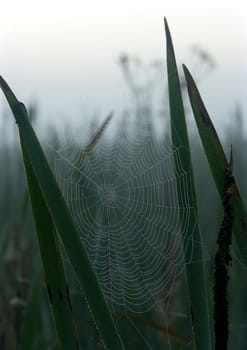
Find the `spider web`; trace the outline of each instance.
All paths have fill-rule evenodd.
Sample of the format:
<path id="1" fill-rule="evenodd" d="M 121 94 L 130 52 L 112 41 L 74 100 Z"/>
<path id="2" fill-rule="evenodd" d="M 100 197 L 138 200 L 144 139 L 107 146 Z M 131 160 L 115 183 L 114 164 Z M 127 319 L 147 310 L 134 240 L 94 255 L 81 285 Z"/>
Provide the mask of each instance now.
<path id="1" fill-rule="evenodd" d="M 182 235 L 186 234 L 187 238 L 192 240 L 193 230 L 187 233 L 191 216 L 194 215 L 194 226 L 197 226 L 195 208 L 190 206 L 188 202 L 188 189 L 187 182 L 190 174 L 181 167 L 176 174 L 174 167 L 174 157 L 179 158 L 179 148 L 175 150 L 167 135 L 158 138 L 150 122 L 145 121 L 133 122 L 131 128 L 125 120 L 121 123 L 119 129 L 110 125 L 97 140 L 97 144 L 81 161 L 82 153 L 85 145 L 75 145 L 75 142 L 68 142 L 64 147 L 58 146 L 54 147 L 55 157 L 55 174 L 63 193 L 97 276 L 108 304 L 114 312 L 144 313 L 158 305 L 162 305 L 170 300 L 174 287 L 174 281 L 183 274 L 185 268 L 184 259 L 184 248 L 182 242 Z M 182 206 L 178 204 L 177 189 L 177 180 L 182 194 Z"/>

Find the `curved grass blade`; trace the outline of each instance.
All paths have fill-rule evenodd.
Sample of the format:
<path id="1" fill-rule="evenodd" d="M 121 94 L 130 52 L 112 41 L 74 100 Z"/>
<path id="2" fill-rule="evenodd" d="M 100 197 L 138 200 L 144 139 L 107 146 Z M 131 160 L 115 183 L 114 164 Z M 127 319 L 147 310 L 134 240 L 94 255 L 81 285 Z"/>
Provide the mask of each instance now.
<path id="1" fill-rule="evenodd" d="M 189 229 L 183 232 L 183 240 L 186 269 L 192 317 L 192 327 L 194 334 L 196 348 L 202 350 L 208 350 L 212 349 L 211 327 L 210 323 L 207 293 L 206 286 L 205 270 L 203 261 L 204 259 L 201 247 L 201 236 L 198 224 L 194 223 L 199 221 L 195 217 L 195 212 L 193 212 L 188 219 L 188 225 Z M 175 149 L 179 149 L 179 157 L 174 159 L 176 172 L 179 173 L 181 168 L 190 175 L 188 179 L 188 195 L 187 202 L 188 206 L 195 208 L 196 214 L 198 216 L 191 158 L 189 142 L 188 137 L 184 110 L 178 73 L 172 40 L 166 18 L 165 21 L 165 27 L 167 47 L 167 66 L 169 94 L 170 112 L 172 141 Z M 179 204 L 182 208 L 184 204 L 183 196 L 180 189 L 182 184 L 177 178 L 177 189 Z M 190 236 L 193 231 L 193 237 Z M 181 211 L 181 218 L 183 214 Z M 196 246 L 194 242 L 198 243 Z"/>
<path id="2" fill-rule="evenodd" d="M 95 274 L 84 247 L 70 214 L 58 185 L 50 168 L 37 138 L 28 119 L 27 111 L 24 105 L 18 101 L 5 81 L 0 76 L 0 85 L 6 97 L 14 116 L 19 129 L 19 133 L 39 187 L 41 191 L 56 229 L 60 236 L 69 258 L 84 292 L 85 297 L 93 314 L 96 325 L 100 335 L 106 348 L 114 350 L 124 349 L 122 342 L 105 300 Z"/>
<path id="3" fill-rule="evenodd" d="M 70 298 L 62 259 L 59 247 L 58 238 L 49 212 L 39 187 L 26 151 L 24 143 L 21 137 L 21 144 L 24 162 L 34 218 L 35 222 L 39 246 L 41 256 L 43 265 L 48 293 L 57 332 L 60 343 L 61 349 L 79 349 L 79 343 L 77 333 L 73 316 Z"/>
<path id="4" fill-rule="evenodd" d="M 227 159 L 216 131 L 210 118 L 194 81 L 187 67 L 183 65 L 190 101 L 201 139 L 215 182 L 217 188 L 222 201 L 224 196 L 224 176 L 227 163 Z M 242 199 L 235 183 L 236 188 L 234 192 L 233 202 L 234 210 L 234 215 L 233 230 L 235 239 L 244 264 L 247 266 L 247 214 Z"/>

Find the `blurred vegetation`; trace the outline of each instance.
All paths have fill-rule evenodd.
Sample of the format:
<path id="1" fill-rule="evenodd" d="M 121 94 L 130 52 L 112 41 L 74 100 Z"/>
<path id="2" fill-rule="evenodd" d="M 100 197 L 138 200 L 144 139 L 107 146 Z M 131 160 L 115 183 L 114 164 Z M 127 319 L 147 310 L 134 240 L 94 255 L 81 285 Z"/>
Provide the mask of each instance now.
<path id="1" fill-rule="evenodd" d="M 26 183 L 19 145 L 15 140 L 13 126 L 13 120 L 7 115 L 3 115 L 1 124 L 0 161 L 1 172 L 0 183 L 0 295 L 0 349 L 16 349 L 20 347 L 29 305 L 36 300 L 35 312 L 40 316 L 35 320 L 34 337 L 29 349 L 56 349 L 57 345 L 53 335 L 54 331 L 49 310 L 47 295 L 43 280 L 39 277 L 42 273 Z M 166 137 L 168 126 L 167 93 L 162 90 L 165 85 L 163 78 L 163 63 L 155 61 L 146 66 L 138 59 L 123 54 L 120 59 L 120 65 L 133 101 L 133 108 L 123 112 L 124 127 L 120 122 L 120 129 L 128 128 L 128 117 L 136 122 L 136 127 L 141 127 L 142 123 L 147 123 L 148 127 L 153 130 L 154 142 Z M 213 269 L 213 262 L 216 249 L 216 239 L 222 217 L 221 206 L 210 171 L 197 134 L 191 132 L 190 139 L 197 191 L 201 231 L 209 254 L 208 265 L 208 278 L 212 281 Z M 140 337 L 129 321 L 122 315 L 115 315 L 125 340 L 128 349 L 146 349 L 144 338 L 152 343 L 154 349 L 160 349 L 169 348 L 175 349 L 190 348 L 182 336 L 188 336 L 188 331 L 182 334 L 174 329 L 174 324 L 172 319 L 168 321 L 169 327 L 173 326 L 168 343 L 167 336 L 159 328 L 159 320 L 146 322 L 133 318 L 133 322 L 143 335 Z M 236 250 L 233 262 L 230 298 L 230 341 L 229 348 L 245 349 L 247 338 L 247 302 L 245 297 L 247 290 L 246 273 Z M 225 128 L 223 141 L 227 152 L 233 144 L 234 164 L 234 171 L 244 202 L 247 203 L 247 187 L 246 176 L 247 162 L 245 151 L 247 144 L 247 137 L 244 132 L 244 116 L 240 105 L 231 112 L 231 125 Z M 80 330 L 80 339 L 83 349 L 103 349 L 86 304 L 78 288 L 75 277 L 70 267 L 66 266 L 69 271 L 70 285 L 72 289 L 72 300 L 73 308 Z M 56 130 L 49 129 L 43 144 L 63 144 L 64 141 Z M 206 65 L 206 70 L 214 68 L 215 64 L 212 58 L 198 48 L 193 49 L 200 56 L 201 62 Z M 30 113 L 34 127 L 38 117 L 38 109 L 34 106 L 30 106 Z M 53 155 L 50 149 L 45 148 L 51 163 Z M 93 120 L 91 128 L 98 122 Z M 174 311 L 177 306 L 177 300 L 174 304 Z M 182 78 L 182 87 L 186 85 Z M 160 129 L 165 131 L 160 133 Z"/>

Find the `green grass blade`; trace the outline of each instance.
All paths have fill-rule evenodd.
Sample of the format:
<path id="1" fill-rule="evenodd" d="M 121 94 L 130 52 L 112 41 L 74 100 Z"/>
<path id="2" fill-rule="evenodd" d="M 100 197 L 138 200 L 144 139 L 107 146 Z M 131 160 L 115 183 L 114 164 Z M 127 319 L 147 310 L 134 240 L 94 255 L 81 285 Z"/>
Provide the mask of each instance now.
<path id="1" fill-rule="evenodd" d="M 193 326 L 196 348 L 199 350 L 210 350 L 212 347 L 211 329 L 209 316 L 208 301 L 206 287 L 205 271 L 203 261 L 204 259 L 201 247 L 201 237 L 198 223 L 195 228 L 195 220 L 198 222 L 195 218 L 195 213 L 192 211 L 188 221 L 188 229 L 183 234 L 183 239 L 185 259 L 190 301 L 193 321 Z M 167 65 L 170 111 L 172 140 L 174 148 L 179 150 L 179 159 L 175 158 L 175 167 L 176 173 L 180 172 L 181 167 L 185 172 L 189 174 L 188 183 L 188 192 L 187 205 L 194 208 L 197 208 L 190 149 L 188 137 L 184 110 L 179 79 L 174 50 L 168 25 L 165 19 L 165 26 L 167 46 Z M 180 207 L 183 207 L 184 203 L 183 195 L 179 189 L 182 186 L 177 178 L 178 198 Z M 193 237 L 190 236 L 193 231 Z M 199 244 L 194 244 L 196 242 Z"/>
<path id="2" fill-rule="evenodd" d="M 39 245 L 40 252 L 44 269 L 47 289 L 58 335 L 60 343 L 61 349 L 79 349 L 79 343 L 71 306 L 70 298 L 62 259 L 59 247 L 58 239 L 56 231 L 52 222 L 50 214 L 39 187 L 31 165 L 25 148 L 24 143 L 21 138 L 21 143 L 29 190 L 34 218 L 35 222 Z"/>
<path id="3" fill-rule="evenodd" d="M 224 174 L 227 163 L 227 159 L 220 141 L 212 122 L 202 100 L 195 83 L 188 69 L 183 65 L 190 101 L 201 139 L 218 191 L 221 198 L 223 200 L 224 192 Z M 238 189 L 236 189 L 233 200 L 234 212 L 233 233 L 240 253 L 245 266 L 247 266 L 247 214 L 242 200 L 239 193 Z"/>
<path id="4" fill-rule="evenodd" d="M 75 271 L 95 320 L 97 328 L 105 346 L 108 349 L 116 350 L 124 348 L 121 340 L 103 295 L 95 274 L 79 235 L 76 229 L 64 199 L 52 172 L 50 168 L 37 138 L 28 119 L 27 111 L 24 105 L 18 101 L 5 81 L 0 76 L 0 85 L 6 97 L 14 115 L 17 124 L 19 129 L 20 136 L 28 156 L 32 168 L 56 229 L 60 236 L 72 265 Z"/>

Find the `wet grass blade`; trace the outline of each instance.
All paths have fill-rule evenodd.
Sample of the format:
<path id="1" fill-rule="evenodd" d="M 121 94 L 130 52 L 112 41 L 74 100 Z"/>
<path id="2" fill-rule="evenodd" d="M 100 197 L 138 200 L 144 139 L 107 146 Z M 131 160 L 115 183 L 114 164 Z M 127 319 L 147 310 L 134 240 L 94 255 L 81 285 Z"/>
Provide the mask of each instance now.
<path id="1" fill-rule="evenodd" d="M 190 101 L 201 139 L 215 182 L 217 188 L 222 201 L 224 196 L 224 175 L 227 163 L 227 159 L 217 133 L 206 109 L 195 83 L 187 67 L 183 65 Z M 233 200 L 234 212 L 233 233 L 240 253 L 245 266 L 247 266 L 247 214 L 238 190 L 236 185 Z"/>
<path id="2" fill-rule="evenodd" d="M 76 329 L 71 306 L 70 297 L 65 274 L 63 263 L 60 251 L 57 234 L 55 229 L 49 212 L 39 187 L 26 151 L 24 143 L 21 138 L 21 143 L 25 168 L 32 207 L 33 214 L 35 222 L 40 252 L 45 275 L 46 284 L 55 322 L 57 332 L 60 343 L 61 349 L 79 349 L 79 343 Z"/>
<path id="3" fill-rule="evenodd" d="M 173 45 L 168 25 L 165 18 L 165 25 L 167 52 L 167 66 L 169 94 L 170 112 L 172 140 L 174 149 L 179 149 L 179 157 L 175 157 L 175 172 L 180 173 L 182 168 L 188 175 L 188 196 L 186 205 L 195 208 L 188 219 L 188 229 L 183 234 L 183 238 L 184 252 L 188 285 L 192 317 L 192 326 L 194 333 L 196 348 L 202 350 L 208 350 L 212 349 L 212 341 L 209 314 L 204 263 L 204 259 L 202 251 L 201 236 L 198 224 L 195 226 L 195 221 L 198 223 L 198 217 L 196 199 L 190 150 L 183 104 L 179 79 Z M 183 192 L 178 178 L 177 183 L 179 206 L 183 209 L 184 203 Z M 181 211 L 181 221 L 183 214 Z M 199 244 L 194 244 L 196 242 Z"/>
<path id="4" fill-rule="evenodd" d="M 13 93 L 5 81 L 0 76 L 0 85 L 6 97 L 14 116 L 19 129 L 20 137 L 34 175 L 47 207 L 56 230 L 60 236 L 71 263 L 76 273 L 93 316 L 100 335 L 106 348 L 116 350 L 124 348 L 118 332 L 105 300 L 93 269 L 80 237 L 76 229 L 64 199 L 53 174 L 50 168 L 34 131 L 29 121 L 25 106 L 17 100 Z"/>

